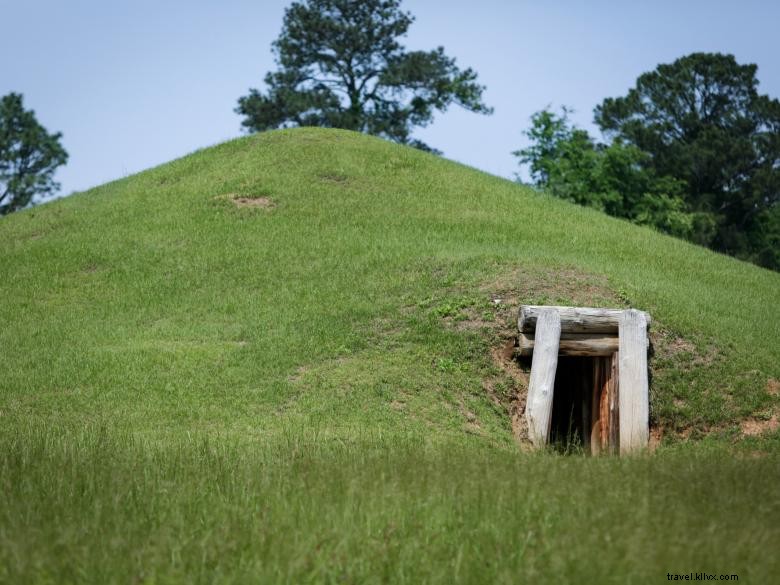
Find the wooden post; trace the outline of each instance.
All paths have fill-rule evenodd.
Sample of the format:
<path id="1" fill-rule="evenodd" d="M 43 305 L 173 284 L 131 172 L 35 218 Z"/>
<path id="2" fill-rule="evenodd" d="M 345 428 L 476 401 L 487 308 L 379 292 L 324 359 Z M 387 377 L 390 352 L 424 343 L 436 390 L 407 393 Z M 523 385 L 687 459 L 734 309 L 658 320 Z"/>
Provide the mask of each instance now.
<path id="1" fill-rule="evenodd" d="M 548 443 L 550 431 L 555 376 L 557 365 L 561 327 L 560 316 L 556 310 L 542 310 L 538 316 L 535 334 L 535 345 L 533 353 L 526 411 L 526 416 L 530 438 L 535 447 L 542 447 Z"/>
<path id="2" fill-rule="evenodd" d="M 647 447 L 649 438 L 649 398 L 647 352 L 647 319 L 644 313 L 630 308 L 622 313 L 619 326 L 619 378 L 620 389 L 618 394 L 619 412 L 619 445 L 621 454 L 636 452 Z"/>

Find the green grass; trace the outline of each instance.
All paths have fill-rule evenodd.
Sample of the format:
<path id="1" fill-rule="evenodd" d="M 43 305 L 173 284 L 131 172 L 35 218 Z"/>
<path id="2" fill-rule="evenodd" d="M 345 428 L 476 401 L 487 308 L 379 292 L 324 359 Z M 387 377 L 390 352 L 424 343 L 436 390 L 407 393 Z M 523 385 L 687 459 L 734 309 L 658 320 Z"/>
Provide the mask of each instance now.
<path id="1" fill-rule="evenodd" d="M 98 428 L 53 434 L 51 428 L 28 428 L 22 437 L 4 437 L 5 448 L 0 454 L 4 503 L 0 508 L 0 578 L 4 583 L 413 583 L 661 583 L 669 573 L 737 574 L 746 583 L 774 583 L 780 565 L 774 552 L 780 543 L 776 489 L 777 460 L 731 457 L 719 450 L 701 449 L 693 453 L 666 452 L 662 457 L 619 459 L 520 455 L 493 449 L 428 449 L 418 443 L 367 441 L 358 446 L 324 444 L 293 434 L 284 441 L 248 447 L 215 438 L 191 441 L 181 438 L 155 449 L 134 442 L 132 436 Z"/>
<path id="2" fill-rule="evenodd" d="M 334 130 L 302 129 L 267 133 L 231 141 L 128 178 L 0 220 L 0 480 L 8 497 L 0 500 L 0 576 L 4 582 L 236 582 L 257 581 L 414 582 L 574 581 L 582 574 L 604 582 L 656 582 L 672 571 L 726 570 L 769 579 L 778 538 L 778 432 L 742 439 L 744 420 L 771 422 L 780 404 L 775 385 L 780 376 L 780 275 L 542 195 L 443 159 L 362 135 Z M 490 359 L 519 303 L 592 304 L 636 306 L 653 314 L 652 419 L 667 444 L 653 457 L 627 461 L 520 455 L 507 413 L 519 385 Z M 272 198 L 273 209 L 236 208 L 230 195 Z"/>

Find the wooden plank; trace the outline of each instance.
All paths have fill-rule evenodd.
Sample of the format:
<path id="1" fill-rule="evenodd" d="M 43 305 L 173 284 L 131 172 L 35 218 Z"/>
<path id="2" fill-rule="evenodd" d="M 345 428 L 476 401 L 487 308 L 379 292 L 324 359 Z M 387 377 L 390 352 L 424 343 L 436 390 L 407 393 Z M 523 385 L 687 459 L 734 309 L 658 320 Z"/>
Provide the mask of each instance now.
<path id="1" fill-rule="evenodd" d="M 620 316 L 625 311 L 618 309 L 553 306 L 521 305 L 518 318 L 518 328 L 520 333 L 533 333 L 541 310 L 554 310 L 559 313 L 562 333 L 608 333 L 617 334 L 619 327 Z M 647 325 L 651 321 L 649 315 L 645 314 Z"/>
<path id="2" fill-rule="evenodd" d="M 647 326 L 646 315 L 640 311 L 629 309 L 622 313 L 619 330 L 619 376 L 620 382 L 619 401 L 619 441 L 621 454 L 633 453 L 646 448 L 649 440 L 649 398 L 647 353 Z"/>
<path id="3" fill-rule="evenodd" d="M 618 407 L 619 381 L 619 370 L 618 366 L 619 356 L 619 352 L 616 352 L 610 359 L 611 374 L 610 375 L 608 438 L 609 452 L 617 455 L 619 446 L 619 419 L 618 415 L 619 411 Z"/>
<path id="4" fill-rule="evenodd" d="M 555 310 L 541 311 L 538 317 L 538 323 L 535 342 L 535 349 L 532 360 L 527 403 L 526 408 L 526 417 L 528 425 L 529 436 L 535 447 L 543 447 L 548 443 L 549 439 L 552 410 L 554 384 L 559 352 L 560 324 L 559 314 Z"/>
<path id="5" fill-rule="evenodd" d="M 597 357 L 592 360 L 592 386 L 589 397 L 592 414 L 589 422 L 591 454 L 607 453 L 616 454 L 618 420 L 616 419 L 617 366 L 613 355 L 608 357 Z"/>
<path id="6" fill-rule="evenodd" d="M 602 373 L 602 364 L 599 358 L 592 359 L 592 368 L 590 374 L 591 381 L 590 386 L 591 415 L 590 434 L 591 455 L 598 455 L 601 450 L 601 432 L 600 409 L 600 392 Z"/>
<path id="7" fill-rule="evenodd" d="M 618 350 L 618 335 L 601 334 L 561 333 L 559 347 L 559 355 L 568 356 L 583 356 L 587 357 L 610 356 Z M 527 356 L 533 353 L 535 338 L 533 333 L 520 333 L 518 339 L 518 353 L 522 356 Z"/>
<path id="8" fill-rule="evenodd" d="M 599 399 L 601 451 L 607 453 L 609 446 L 609 400 L 611 381 L 611 361 L 609 357 L 595 358 L 602 362 L 602 375 L 600 395 Z"/>

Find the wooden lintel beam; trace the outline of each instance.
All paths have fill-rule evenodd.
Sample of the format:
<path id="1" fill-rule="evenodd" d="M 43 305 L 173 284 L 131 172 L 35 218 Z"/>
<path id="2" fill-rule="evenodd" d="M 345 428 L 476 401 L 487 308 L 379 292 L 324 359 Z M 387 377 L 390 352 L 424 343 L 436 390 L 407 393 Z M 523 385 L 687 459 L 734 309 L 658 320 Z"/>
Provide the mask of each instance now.
<path id="1" fill-rule="evenodd" d="M 553 310 L 559 313 L 562 333 L 604 333 L 617 334 L 619 326 L 620 318 L 624 311 L 620 309 L 588 308 L 578 307 L 551 306 L 523 305 L 519 309 L 518 322 L 518 328 L 521 333 L 533 333 L 541 310 Z M 650 323 L 650 316 L 644 313 L 648 326 Z"/>

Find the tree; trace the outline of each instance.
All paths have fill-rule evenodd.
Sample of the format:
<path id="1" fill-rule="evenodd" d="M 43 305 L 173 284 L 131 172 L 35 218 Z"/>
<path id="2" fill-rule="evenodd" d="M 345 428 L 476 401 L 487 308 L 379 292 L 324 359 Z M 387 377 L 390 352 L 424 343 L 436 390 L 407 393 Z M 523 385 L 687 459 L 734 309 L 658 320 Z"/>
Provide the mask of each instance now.
<path id="1" fill-rule="evenodd" d="M 252 132 L 294 126 L 318 126 L 344 128 L 381 136 L 400 143 L 428 149 L 426 145 L 411 137 L 412 128 L 431 123 L 435 111 L 444 111 L 454 103 L 474 112 L 487 114 L 493 111 L 482 103 L 483 87 L 476 82 L 477 74 L 470 68 L 462 70 L 457 67 L 454 59 L 446 56 L 442 47 L 429 51 L 406 51 L 397 39 L 405 35 L 414 18 L 400 9 L 400 0 L 301 0 L 286 8 L 281 35 L 272 45 L 279 70 L 266 74 L 267 93 L 251 88 L 248 95 L 239 98 L 236 112 L 244 116 L 242 125 Z"/>
<path id="2" fill-rule="evenodd" d="M 688 208 L 707 220 L 699 222 L 694 239 L 715 249 L 777 269 L 780 265 L 766 248 L 779 237 L 773 231 L 777 225 L 777 207 L 780 203 L 780 102 L 758 93 L 757 65 L 739 65 L 732 55 L 693 53 L 642 75 L 626 96 L 606 99 L 595 111 L 595 121 L 608 137 L 620 139 L 647 154 L 642 167 L 653 170 L 657 175 L 675 177 L 684 183 L 683 195 Z"/>
<path id="3" fill-rule="evenodd" d="M 34 196 L 50 194 L 60 187 L 52 178 L 56 169 L 67 161 L 68 155 L 60 143 L 61 133 L 50 134 L 37 121 L 32 110 L 24 110 L 22 96 L 13 92 L 0 99 L 0 216 L 23 208 L 30 204 Z"/>
<path id="4" fill-rule="evenodd" d="M 520 158 L 520 163 L 529 165 L 531 177 L 535 184 L 555 196 L 582 205 L 595 208 L 614 216 L 625 218 L 642 225 L 649 225 L 667 233 L 681 237 L 690 237 L 697 218 L 686 211 L 681 195 L 682 183 L 670 177 L 660 177 L 647 167 L 647 155 L 636 147 L 617 140 L 608 145 L 595 142 L 587 131 L 577 128 L 568 121 L 569 108 L 564 107 L 559 115 L 546 109 L 533 115 L 531 128 L 524 133 L 532 141 L 529 147 L 512 153 Z"/>

